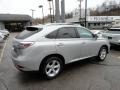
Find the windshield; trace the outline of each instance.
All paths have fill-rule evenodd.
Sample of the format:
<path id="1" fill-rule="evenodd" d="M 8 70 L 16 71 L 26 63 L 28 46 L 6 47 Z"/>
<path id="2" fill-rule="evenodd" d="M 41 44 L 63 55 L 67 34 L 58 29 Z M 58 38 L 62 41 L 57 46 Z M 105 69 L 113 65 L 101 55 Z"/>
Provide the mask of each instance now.
<path id="1" fill-rule="evenodd" d="M 120 29 L 109 29 L 108 33 L 116 34 L 120 34 Z"/>
<path id="2" fill-rule="evenodd" d="M 31 27 L 27 27 L 26 30 L 25 30 L 22 32 L 17 36 L 16 35 L 16 39 L 24 39 L 33 35 L 36 33 L 40 32 L 42 29 L 42 28 Z"/>

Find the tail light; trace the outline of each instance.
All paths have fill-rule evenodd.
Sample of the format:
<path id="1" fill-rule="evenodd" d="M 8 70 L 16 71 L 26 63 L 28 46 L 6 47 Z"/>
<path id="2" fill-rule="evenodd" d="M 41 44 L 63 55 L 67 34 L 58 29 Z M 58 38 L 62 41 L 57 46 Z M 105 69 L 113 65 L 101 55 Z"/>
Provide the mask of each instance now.
<path id="1" fill-rule="evenodd" d="M 33 45 L 34 42 L 21 42 L 20 44 L 20 48 L 23 49 L 27 48 Z"/>

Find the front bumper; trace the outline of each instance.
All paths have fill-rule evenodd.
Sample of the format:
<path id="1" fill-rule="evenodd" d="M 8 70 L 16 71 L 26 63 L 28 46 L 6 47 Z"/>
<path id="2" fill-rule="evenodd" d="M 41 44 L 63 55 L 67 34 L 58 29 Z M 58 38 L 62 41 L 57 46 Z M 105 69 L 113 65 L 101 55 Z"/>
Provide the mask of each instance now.
<path id="1" fill-rule="evenodd" d="M 110 44 L 113 45 L 120 45 L 120 42 L 118 41 L 110 41 Z"/>

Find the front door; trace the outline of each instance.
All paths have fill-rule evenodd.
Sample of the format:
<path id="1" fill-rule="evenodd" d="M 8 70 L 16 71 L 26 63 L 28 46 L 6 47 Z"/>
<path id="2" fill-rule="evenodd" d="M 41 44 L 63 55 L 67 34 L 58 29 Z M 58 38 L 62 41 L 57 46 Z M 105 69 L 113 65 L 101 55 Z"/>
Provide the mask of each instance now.
<path id="1" fill-rule="evenodd" d="M 97 40 L 91 32 L 85 28 L 81 27 L 78 27 L 77 30 L 80 37 L 80 40 L 83 41 L 82 49 L 83 51 L 83 59 L 85 57 L 89 57 L 97 55 L 97 54 L 99 50 L 98 51 L 99 47 L 98 49 L 99 45 L 96 43 L 98 43 Z"/>

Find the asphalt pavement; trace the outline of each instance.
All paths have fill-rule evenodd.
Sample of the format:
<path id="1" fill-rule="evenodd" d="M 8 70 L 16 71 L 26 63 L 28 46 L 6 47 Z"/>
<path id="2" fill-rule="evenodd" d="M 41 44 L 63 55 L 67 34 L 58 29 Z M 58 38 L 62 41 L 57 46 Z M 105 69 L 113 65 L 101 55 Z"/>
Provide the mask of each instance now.
<path id="1" fill-rule="evenodd" d="M 85 60 L 74 63 L 67 65 L 66 66 L 62 74 L 55 79 L 47 81 L 48 80 L 44 80 L 39 76 L 38 72 L 35 72 L 23 73 L 17 70 L 14 66 L 10 57 L 10 51 L 13 37 L 17 34 L 16 33 L 12 33 L 14 34 L 11 34 L 7 41 L 7 45 L 6 45 L 2 60 L 0 63 L 0 90 L 120 90 L 120 50 L 116 49 L 112 49 L 109 55 L 107 56 L 106 61 L 102 62 L 99 63 L 92 59 Z"/>

